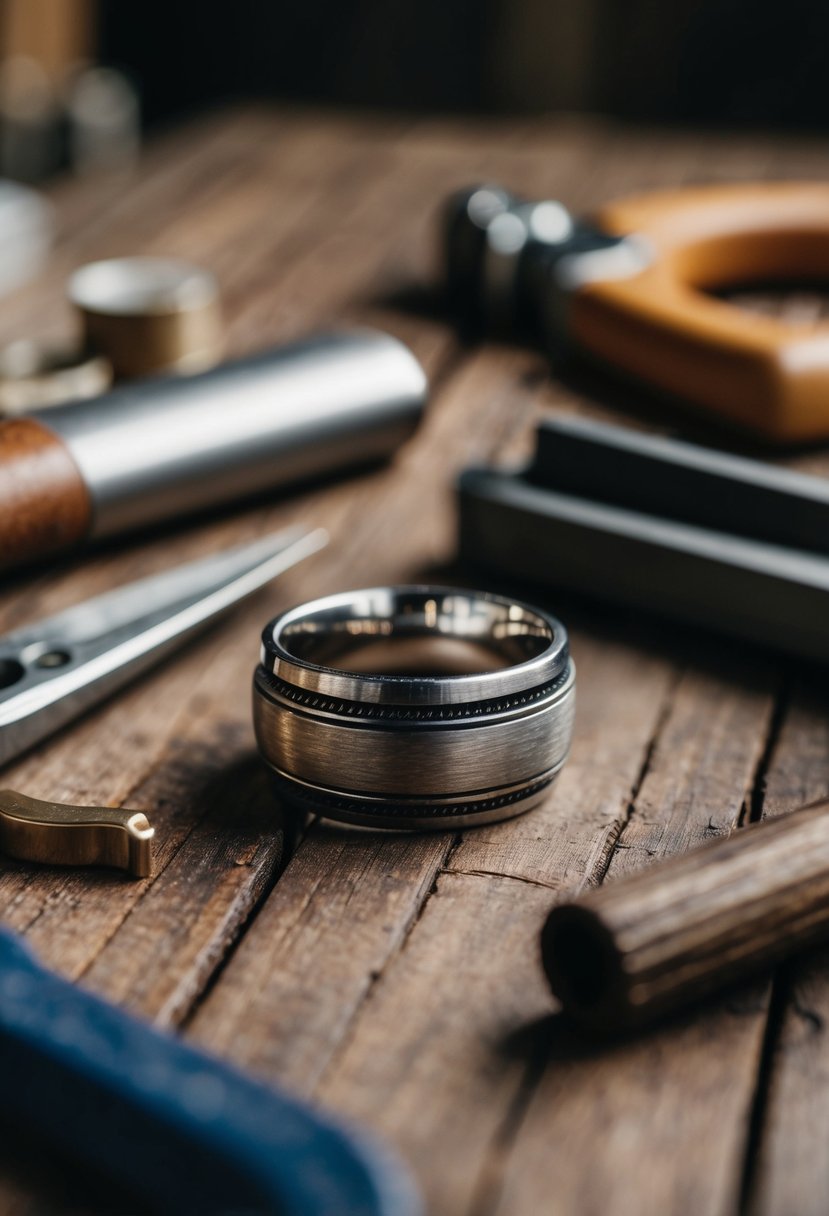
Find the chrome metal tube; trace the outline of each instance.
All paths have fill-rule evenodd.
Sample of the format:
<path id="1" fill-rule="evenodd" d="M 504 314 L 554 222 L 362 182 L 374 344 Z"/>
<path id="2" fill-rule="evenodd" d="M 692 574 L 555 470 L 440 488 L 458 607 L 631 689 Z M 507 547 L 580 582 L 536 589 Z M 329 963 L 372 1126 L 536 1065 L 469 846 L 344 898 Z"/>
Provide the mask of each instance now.
<path id="1" fill-rule="evenodd" d="M 98 537 L 208 507 L 344 467 L 386 457 L 414 430 L 428 394 L 425 373 L 409 350 L 392 336 L 372 330 L 356 330 L 319 336 L 191 377 L 171 377 L 134 383 L 92 400 L 73 402 L 36 413 L 33 417 L 61 440 L 81 474 L 92 502 L 91 536 Z"/>

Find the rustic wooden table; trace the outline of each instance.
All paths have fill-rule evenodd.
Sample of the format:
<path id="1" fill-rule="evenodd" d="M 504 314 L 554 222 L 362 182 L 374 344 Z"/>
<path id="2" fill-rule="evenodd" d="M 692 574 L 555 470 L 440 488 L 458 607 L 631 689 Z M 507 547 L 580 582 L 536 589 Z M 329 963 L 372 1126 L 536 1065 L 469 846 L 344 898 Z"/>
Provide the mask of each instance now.
<path id="1" fill-rule="evenodd" d="M 316 822 L 288 855 L 280 812 L 269 799 L 253 745 L 248 689 L 262 623 L 289 602 L 351 586 L 440 576 L 448 579 L 455 540 L 453 479 L 469 463 L 517 456 L 542 411 L 578 409 L 641 422 L 640 398 L 593 371 L 552 378 L 541 355 L 507 344 L 464 347 L 433 303 L 435 206 L 450 189 L 477 179 L 497 178 L 529 193 L 552 193 L 577 210 L 627 191 L 683 182 L 773 176 L 826 177 L 829 157 L 821 144 L 622 130 L 570 120 L 475 124 L 256 111 L 230 114 L 173 134 L 152 147 L 135 177 L 68 183 L 55 191 L 61 237 L 48 275 L 0 304 L 0 338 L 70 331 L 61 285 L 71 267 L 91 258 L 135 252 L 178 254 L 209 265 L 223 282 L 231 352 L 251 350 L 342 318 L 376 323 L 408 340 L 429 371 L 434 391 L 425 424 L 389 468 L 111 547 L 7 585 L 0 624 L 10 627 L 121 582 L 293 521 L 323 524 L 334 534 L 330 549 L 263 592 L 212 634 L 5 773 L 3 783 L 46 798 L 128 805 L 146 812 L 158 829 L 158 870 L 151 881 L 2 862 L 1 919 L 24 934 L 46 962 L 89 987 L 241 1064 L 381 1131 L 411 1163 L 433 1212 L 447 1216 L 817 1214 L 829 1209 L 829 1156 L 822 1142 L 829 1111 L 829 957 L 815 956 L 633 1042 L 599 1049 L 572 1040 L 561 1025 L 538 965 L 538 928 L 554 901 L 757 818 L 829 793 L 829 714 L 821 681 L 770 656 L 564 598 L 541 595 L 571 626 L 581 698 L 572 758 L 543 808 L 509 823 L 456 835 L 354 834 Z M 90 1200 L 78 1182 L 3 1138 L 0 1213 L 89 1211 Z M 803 317 L 820 304 L 795 296 L 785 305 Z M 813 454 L 800 465 L 829 470 L 829 460 Z"/>

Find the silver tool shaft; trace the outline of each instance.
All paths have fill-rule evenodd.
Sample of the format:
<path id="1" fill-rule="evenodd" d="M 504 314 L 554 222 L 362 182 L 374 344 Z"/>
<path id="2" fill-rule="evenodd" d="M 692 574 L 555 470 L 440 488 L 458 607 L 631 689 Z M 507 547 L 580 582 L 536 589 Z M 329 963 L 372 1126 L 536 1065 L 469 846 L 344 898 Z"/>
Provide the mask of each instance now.
<path id="1" fill-rule="evenodd" d="M 388 456 L 414 429 L 424 402 L 427 384 L 422 369 L 408 349 L 390 335 L 366 330 L 321 336 L 187 378 L 175 377 L 141 382 L 118 389 L 104 397 L 53 408 L 35 416 L 64 441 L 92 498 L 92 536 L 98 537 L 208 507 L 342 467 Z"/>
<path id="2" fill-rule="evenodd" d="M 90 400 L 71 402 L 0 423 L 0 569 L 77 547 L 85 541 L 151 524 L 353 466 L 366 465 L 390 456 L 414 430 L 426 401 L 427 377 L 411 352 L 392 336 L 369 329 L 319 336 L 191 377 L 174 376 L 138 382 Z"/>
<path id="3" fill-rule="evenodd" d="M 254 591 L 327 543 L 326 532 L 291 529 L 131 584 L 75 606 L 52 617 L 0 637 L 0 764 L 6 763 L 117 690 Z"/>

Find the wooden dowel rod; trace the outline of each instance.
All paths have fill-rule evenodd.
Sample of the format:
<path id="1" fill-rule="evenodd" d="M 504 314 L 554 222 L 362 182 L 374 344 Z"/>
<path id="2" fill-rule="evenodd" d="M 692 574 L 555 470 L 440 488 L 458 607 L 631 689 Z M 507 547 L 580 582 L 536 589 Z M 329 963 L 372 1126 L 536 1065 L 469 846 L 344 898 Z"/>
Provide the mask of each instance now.
<path id="1" fill-rule="evenodd" d="M 594 891 L 551 912 L 542 933 L 542 957 L 550 984 L 568 1014 L 590 1027 L 606 1032 L 638 1026 L 829 937 L 829 800 L 822 800 L 789 815 L 742 829 L 728 837 Z"/>

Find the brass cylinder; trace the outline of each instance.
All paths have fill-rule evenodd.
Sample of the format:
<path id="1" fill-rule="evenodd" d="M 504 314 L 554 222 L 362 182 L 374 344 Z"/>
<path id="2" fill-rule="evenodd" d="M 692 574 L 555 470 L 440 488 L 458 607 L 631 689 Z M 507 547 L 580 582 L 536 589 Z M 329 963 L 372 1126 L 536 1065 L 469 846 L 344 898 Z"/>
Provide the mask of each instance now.
<path id="1" fill-rule="evenodd" d="M 80 313 L 86 349 L 108 357 L 117 379 L 132 379 L 162 372 L 187 373 L 202 371 L 218 362 L 222 352 L 223 341 L 218 286 L 211 273 L 179 259 L 132 256 L 84 265 L 71 276 L 68 286 L 68 297 Z"/>

